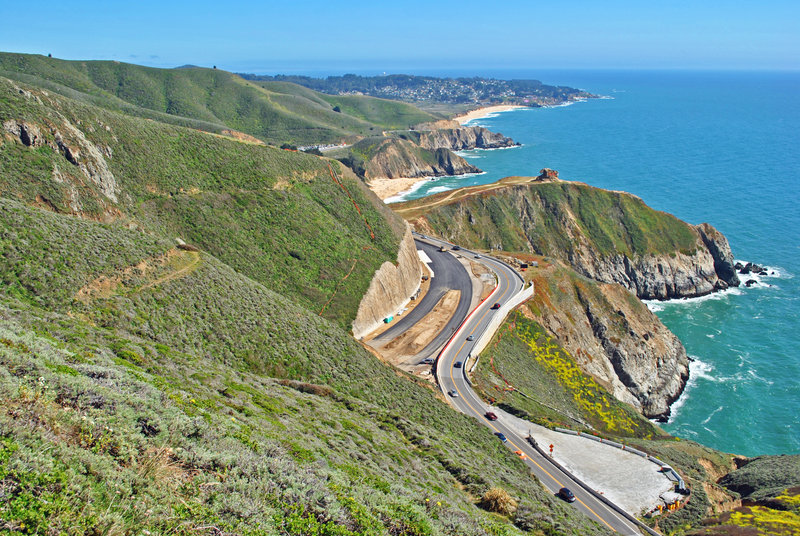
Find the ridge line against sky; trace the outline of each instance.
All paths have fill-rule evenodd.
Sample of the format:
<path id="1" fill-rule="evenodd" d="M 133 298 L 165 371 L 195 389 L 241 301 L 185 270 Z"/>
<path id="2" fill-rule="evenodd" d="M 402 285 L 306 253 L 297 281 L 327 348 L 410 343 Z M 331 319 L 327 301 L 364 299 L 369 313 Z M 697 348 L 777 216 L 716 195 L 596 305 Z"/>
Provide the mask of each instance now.
<path id="1" fill-rule="evenodd" d="M 373 2 L 357 1 L 252 2 L 166 1 L 143 0 L 139 2 L 99 1 L 57 2 L 46 0 L 38 2 L 0 2 L 0 51 L 49 54 L 62 59 L 110 59 L 158 67 L 173 67 L 185 64 L 216 66 L 230 71 L 268 73 L 320 70 L 371 70 L 393 72 L 446 67 L 452 69 L 608 68 L 629 69 L 800 70 L 800 1 L 768 0 L 761 2 L 725 1 L 657 3 L 614 0 L 604 2 L 574 1 L 567 8 L 551 3 L 508 1 L 499 8 L 471 0 Z"/>

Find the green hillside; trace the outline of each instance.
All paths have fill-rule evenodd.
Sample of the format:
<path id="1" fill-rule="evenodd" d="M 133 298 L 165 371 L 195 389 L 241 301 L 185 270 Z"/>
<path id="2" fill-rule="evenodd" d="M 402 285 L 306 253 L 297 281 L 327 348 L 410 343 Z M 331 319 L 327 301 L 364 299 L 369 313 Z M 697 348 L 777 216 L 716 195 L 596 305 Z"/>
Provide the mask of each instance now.
<path id="1" fill-rule="evenodd" d="M 378 361 L 338 327 L 203 253 L 171 247 L 170 241 L 118 225 L 101 224 L 2 200 L 0 204 L 0 316 L 0 386 L 6 410 L 0 414 L 0 472 L 6 496 L 0 510 L 6 529 L 35 535 L 47 530 L 68 533 L 148 531 L 166 534 L 195 534 L 211 524 L 224 531 L 252 534 L 515 534 L 521 526 L 570 535 L 603 532 L 544 492 L 517 459 L 509 457 L 492 435 L 436 399 L 432 390 L 400 376 Z M 477 508 L 477 498 L 497 485 L 519 500 L 517 511 L 501 517 Z"/>
<path id="2" fill-rule="evenodd" d="M 507 251 L 527 251 L 567 260 L 577 248 L 590 249 L 605 257 L 620 254 L 632 257 L 649 254 L 692 253 L 696 248 L 697 236 L 688 225 L 669 214 L 651 209 L 639 198 L 630 194 L 599 189 L 581 183 L 565 182 L 538 183 L 526 178 L 511 178 L 489 185 L 466 188 L 454 195 L 448 192 L 397 205 L 396 210 L 407 219 L 421 218 L 436 232 L 449 240 L 485 249 L 499 247 Z"/>
<path id="3" fill-rule="evenodd" d="M 438 118 L 407 104 L 367 97 L 349 97 L 335 98 L 292 84 L 280 82 L 256 84 L 224 71 L 204 68 L 158 69 L 111 61 L 67 61 L 35 55 L 0 53 L 0 75 L 48 88 L 53 91 L 109 109 L 214 132 L 231 129 L 247 133 L 270 143 L 312 144 L 338 141 L 353 136 L 380 134 L 382 129 L 407 128 L 411 125 Z"/>
<path id="4" fill-rule="evenodd" d="M 0 466 L 2 531 L 27 534 L 313 534 L 336 535 L 375 534 L 602 534 L 604 530 L 553 498 L 484 428 L 443 404 L 432 389 L 380 362 L 349 335 L 349 324 L 377 266 L 395 258 L 405 224 L 336 161 L 252 144 L 109 110 L 21 82 L 0 78 L 0 383 Z M 497 486 L 516 499 L 518 506 L 497 514 L 479 507 L 481 496 Z"/>
<path id="5" fill-rule="evenodd" d="M 122 221 L 173 240 L 178 237 L 214 254 L 235 269 L 318 312 L 325 308 L 325 316 L 347 325 L 351 321 L 375 270 L 385 261 L 394 261 L 404 225 L 363 184 L 336 161 L 235 141 L 188 129 L 118 114 L 0 79 L 0 121 L 6 131 L 0 141 L 0 195 L 93 219 Z"/>

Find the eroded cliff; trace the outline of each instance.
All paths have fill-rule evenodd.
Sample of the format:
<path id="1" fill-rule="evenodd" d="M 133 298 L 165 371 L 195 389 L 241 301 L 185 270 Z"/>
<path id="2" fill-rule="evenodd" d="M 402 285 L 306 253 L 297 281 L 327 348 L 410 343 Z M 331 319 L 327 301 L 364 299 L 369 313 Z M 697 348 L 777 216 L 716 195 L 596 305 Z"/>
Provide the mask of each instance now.
<path id="1" fill-rule="evenodd" d="M 370 149 L 366 164 L 365 174 L 367 179 L 382 178 L 417 178 L 474 173 L 478 173 L 482 171 L 448 149 L 425 149 L 407 140 L 393 139 L 385 139 Z"/>
<path id="2" fill-rule="evenodd" d="M 558 341 L 573 357 L 580 368 L 593 377 L 619 400 L 629 403 L 649 418 L 665 419 L 669 414 L 669 405 L 680 395 L 688 378 L 688 357 L 682 344 L 643 303 L 619 285 L 594 282 L 557 263 L 542 263 L 535 270 L 534 282 L 536 291 L 524 311 L 556 337 Z"/>
<path id="3" fill-rule="evenodd" d="M 442 128 L 419 133 L 419 143 L 423 148 L 434 149 L 444 148 L 456 151 L 461 150 L 503 148 L 520 145 L 509 138 L 500 133 L 496 133 L 478 125 L 469 127 Z"/>
<path id="4" fill-rule="evenodd" d="M 379 327 L 385 317 L 395 314 L 397 310 L 407 303 L 419 287 L 422 274 L 421 265 L 410 229 L 407 227 L 406 232 L 400 244 L 396 263 L 384 262 L 375 273 L 371 283 L 359 306 L 356 317 L 352 325 L 353 334 L 357 339 Z"/>

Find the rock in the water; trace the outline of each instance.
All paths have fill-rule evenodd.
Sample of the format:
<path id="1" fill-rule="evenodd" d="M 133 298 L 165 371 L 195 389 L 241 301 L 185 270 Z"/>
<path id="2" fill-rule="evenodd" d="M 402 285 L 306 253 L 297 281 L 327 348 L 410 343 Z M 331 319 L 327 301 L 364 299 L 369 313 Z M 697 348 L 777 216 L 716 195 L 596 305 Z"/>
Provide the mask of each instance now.
<path id="1" fill-rule="evenodd" d="M 745 282 L 745 286 L 749 288 L 750 287 L 755 284 L 757 284 L 757 281 L 753 279 L 749 279 Z"/>

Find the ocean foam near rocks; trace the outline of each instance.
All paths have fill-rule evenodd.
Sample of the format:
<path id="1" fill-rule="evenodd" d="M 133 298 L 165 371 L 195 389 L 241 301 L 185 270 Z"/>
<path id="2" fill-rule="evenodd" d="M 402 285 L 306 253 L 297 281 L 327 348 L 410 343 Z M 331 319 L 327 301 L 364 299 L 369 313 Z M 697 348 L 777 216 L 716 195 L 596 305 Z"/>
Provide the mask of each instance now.
<path id="1" fill-rule="evenodd" d="M 714 370 L 713 366 L 700 360 L 695 356 L 689 356 L 692 360 L 689 364 L 689 378 L 683 391 L 680 396 L 670 407 L 670 416 L 667 423 L 672 423 L 687 400 L 697 383 L 698 379 L 704 379 L 710 381 L 717 381 L 710 373 Z"/>
<path id="2" fill-rule="evenodd" d="M 437 186 L 428 190 L 428 194 L 433 194 L 437 193 L 451 190 L 453 188 L 446 186 Z"/>

